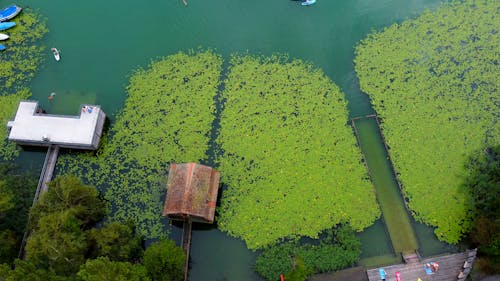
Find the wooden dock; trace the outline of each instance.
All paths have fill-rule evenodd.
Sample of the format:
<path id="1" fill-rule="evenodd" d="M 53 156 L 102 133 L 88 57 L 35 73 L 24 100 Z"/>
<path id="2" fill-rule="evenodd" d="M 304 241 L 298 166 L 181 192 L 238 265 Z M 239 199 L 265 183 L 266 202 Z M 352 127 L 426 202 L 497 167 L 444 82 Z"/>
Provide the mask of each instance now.
<path id="1" fill-rule="evenodd" d="M 476 255 L 477 250 L 475 249 L 460 253 L 427 258 L 419 262 L 413 262 L 406 264 L 400 264 L 387 266 L 383 267 L 388 276 L 387 280 L 394 280 L 396 272 L 400 272 L 402 280 L 416 280 L 420 278 L 424 281 L 464 281 L 470 272 Z M 426 274 L 424 267 L 425 263 L 436 262 L 439 264 L 439 270 L 431 275 Z M 379 268 L 367 270 L 367 273 L 369 281 L 380 281 Z"/>
<path id="2" fill-rule="evenodd" d="M 187 219 L 183 224 L 182 246 L 185 253 L 186 257 L 184 268 L 184 281 L 188 280 L 189 261 L 190 249 L 191 241 L 192 227 L 192 223 L 190 219 Z"/>

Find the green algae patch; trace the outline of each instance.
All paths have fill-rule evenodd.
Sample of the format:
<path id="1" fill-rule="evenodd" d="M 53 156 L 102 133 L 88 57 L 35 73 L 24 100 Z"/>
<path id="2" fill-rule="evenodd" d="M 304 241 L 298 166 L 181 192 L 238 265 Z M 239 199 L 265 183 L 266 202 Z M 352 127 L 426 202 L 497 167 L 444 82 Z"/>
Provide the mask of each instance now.
<path id="1" fill-rule="evenodd" d="M 36 71 L 44 59 L 42 53 L 45 48 L 38 43 L 48 31 L 45 20 L 38 14 L 28 9 L 22 12 L 16 19 L 17 26 L 8 30 L 10 38 L 6 41 L 1 42 L 8 48 L 4 51 L 0 52 L 0 89 L 0 123 L 5 125 L 10 119 L 14 117 L 19 101 L 30 98 L 31 94 L 26 85 L 34 76 Z M 0 159 L 7 160 L 11 160 L 19 154 L 15 144 L 7 141 L 7 130 L 1 128 L 0 133 Z"/>
<path id="2" fill-rule="evenodd" d="M 283 239 L 293 239 L 302 236 L 317 238 L 319 233 L 340 223 L 349 223 L 357 232 L 372 224 L 380 215 L 373 189 L 361 159 L 361 154 L 351 127 L 347 125 L 348 120 L 347 105 L 343 94 L 323 72 L 300 60 L 291 60 L 282 56 L 273 56 L 268 58 L 245 55 L 236 55 L 232 58 L 222 97 L 225 101 L 221 115 L 219 135 L 217 141 L 221 150 L 218 158 L 222 180 L 228 187 L 223 191 L 218 219 L 219 228 L 236 237 L 243 239 L 251 250 L 271 245 Z"/>
<path id="3" fill-rule="evenodd" d="M 148 68 L 135 71 L 127 88 L 128 95 L 123 109 L 118 115 L 109 133 L 109 137 L 104 137 L 100 148 L 96 153 L 74 156 L 69 155 L 61 158 L 59 164 L 61 171 L 80 176 L 103 191 L 111 209 L 110 219 L 120 221 L 133 220 L 137 225 L 140 232 L 150 239 L 166 235 L 161 222 L 162 199 L 165 191 L 168 166 L 170 162 L 198 162 L 206 158 L 210 133 L 215 116 L 215 105 L 214 98 L 217 92 L 222 64 L 222 58 L 210 51 L 180 53 L 166 57 L 152 63 Z"/>
<path id="4" fill-rule="evenodd" d="M 469 190 L 463 187 L 464 179 L 471 173 L 464 167 L 468 157 L 474 152 L 498 143 L 500 139 L 500 127 L 497 123 L 499 114 L 499 63 L 500 51 L 499 22 L 500 4 L 496 1 L 478 1 L 466 0 L 446 5 L 433 12 L 426 12 L 419 17 L 387 28 L 381 32 L 372 34 L 356 47 L 355 68 L 360 80 L 361 89 L 370 95 L 374 107 L 383 121 L 382 127 L 395 167 L 399 174 L 408 203 L 417 220 L 436 227 L 435 232 L 440 240 L 456 244 L 471 226 L 471 203 Z"/>

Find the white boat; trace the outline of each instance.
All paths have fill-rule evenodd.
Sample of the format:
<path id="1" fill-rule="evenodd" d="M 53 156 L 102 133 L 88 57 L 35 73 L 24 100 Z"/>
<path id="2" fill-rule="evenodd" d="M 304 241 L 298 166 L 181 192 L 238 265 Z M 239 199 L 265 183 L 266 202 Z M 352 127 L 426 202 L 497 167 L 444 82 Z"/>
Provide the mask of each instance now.
<path id="1" fill-rule="evenodd" d="M 9 35 L 1 33 L 0 34 L 0 41 L 3 40 L 5 40 L 9 38 Z"/>
<path id="2" fill-rule="evenodd" d="M 59 61 L 60 60 L 60 56 L 59 51 L 55 48 L 51 48 L 51 50 L 53 54 L 56 61 Z"/>

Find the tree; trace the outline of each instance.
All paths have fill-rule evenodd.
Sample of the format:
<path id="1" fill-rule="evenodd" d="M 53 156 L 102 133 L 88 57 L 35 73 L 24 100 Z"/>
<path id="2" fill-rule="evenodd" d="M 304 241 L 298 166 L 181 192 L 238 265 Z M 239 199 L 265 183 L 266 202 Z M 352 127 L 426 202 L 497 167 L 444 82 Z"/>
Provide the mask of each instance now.
<path id="1" fill-rule="evenodd" d="M 1 230 L 0 233 L 0 263 L 11 263 L 16 255 L 17 253 L 17 240 L 13 231 L 7 229 L 5 230 Z"/>
<path id="2" fill-rule="evenodd" d="M 143 263 L 147 270 L 149 275 L 153 280 L 162 281 L 167 281 L 182 280 L 184 273 L 184 267 L 186 256 L 182 248 L 176 246 L 172 240 L 161 240 L 161 241 L 154 243 L 147 248 L 144 254 Z"/>
<path id="3" fill-rule="evenodd" d="M 468 178 L 465 184 L 471 192 L 474 203 L 476 216 L 473 221 L 473 226 L 470 235 L 470 240 L 478 246 L 479 253 L 483 258 L 482 264 L 483 270 L 493 273 L 500 273 L 500 145 L 486 149 L 484 154 L 480 154 L 472 157 L 467 166 L 471 173 L 471 177 Z"/>
<path id="4" fill-rule="evenodd" d="M 68 278 L 56 275 L 52 270 L 48 270 L 40 269 L 28 262 L 20 260 L 15 260 L 15 269 L 12 269 L 9 265 L 5 264 L 0 264 L 0 280 L 5 281 L 16 281 L 20 280 L 27 281 L 64 281 L 68 280 Z"/>
<path id="5" fill-rule="evenodd" d="M 32 232 L 27 241 L 25 250 L 26 254 L 26 259 L 39 268 L 52 269 L 58 274 L 65 275 L 71 275 L 76 273 L 79 269 L 80 265 L 85 262 L 85 255 L 88 249 L 88 244 L 86 236 L 84 232 L 81 228 L 81 221 L 75 217 L 73 208 L 68 210 L 53 213 L 40 218 L 38 227 Z"/>
<path id="6" fill-rule="evenodd" d="M 20 174 L 14 165 L 6 164 L 0 164 L 0 263 L 4 263 L 13 264 L 14 260 L 17 256 L 21 239 L 25 230 L 28 216 L 28 211 L 31 205 L 34 192 L 36 188 L 36 177 L 28 174 Z"/>
<path id="7" fill-rule="evenodd" d="M 90 238 L 89 238 L 92 250 L 91 256 L 97 257 L 100 256 L 105 256 L 114 261 L 127 261 L 136 260 L 141 257 L 143 252 L 142 243 L 142 238 L 136 235 L 134 227 L 132 223 L 124 224 L 116 222 L 112 222 L 99 229 L 91 229 L 89 233 Z"/>
<path id="8" fill-rule="evenodd" d="M 0 218 L 4 217 L 5 212 L 12 208 L 14 206 L 13 201 L 14 196 L 11 191 L 7 188 L 6 183 L 5 181 L 1 180 L 0 181 Z"/>
<path id="9" fill-rule="evenodd" d="M 286 274 L 286 280 L 291 281 L 305 281 L 309 275 L 313 274 L 314 272 L 315 271 L 310 268 L 308 268 L 304 262 L 304 260 L 299 256 L 295 256 L 294 261 L 293 270 Z"/>
<path id="10" fill-rule="evenodd" d="M 126 262 L 120 262 L 112 261 L 107 257 L 100 257 L 94 260 L 90 259 L 81 267 L 77 275 L 80 280 L 87 281 L 105 281 L 109 280 L 122 281 L 143 281 L 150 280 L 147 274 L 145 267 L 141 265 L 133 264 Z"/>
<path id="11" fill-rule="evenodd" d="M 79 179 L 73 176 L 64 175 L 58 177 L 53 181 L 49 183 L 49 189 L 40 198 L 35 206 L 30 213 L 30 227 L 35 227 L 42 216 L 64 210 L 73 209 L 76 217 L 82 221 L 82 227 L 88 227 L 102 219 L 106 212 L 105 202 L 101 199 L 97 190 L 95 187 L 86 185 Z"/>

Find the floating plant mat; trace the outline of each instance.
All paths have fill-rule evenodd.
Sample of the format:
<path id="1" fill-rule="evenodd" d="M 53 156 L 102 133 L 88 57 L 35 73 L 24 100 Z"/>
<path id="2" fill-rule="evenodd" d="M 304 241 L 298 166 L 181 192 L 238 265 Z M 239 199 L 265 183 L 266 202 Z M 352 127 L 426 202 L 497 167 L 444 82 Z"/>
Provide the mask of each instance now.
<path id="1" fill-rule="evenodd" d="M 0 53 L 0 123 L 4 125 L 14 116 L 20 100 L 27 99 L 32 95 L 26 85 L 34 76 L 43 59 L 42 53 L 45 48 L 39 45 L 40 41 L 48 31 L 45 20 L 38 14 L 26 8 L 20 15 L 16 17 L 16 26 L 8 30 L 10 38 L 6 41 L 0 41 L 8 48 Z M 18 155 L 15 144 L 7 142 L 7 131 L 3 127 L 0 131 L 0 159 L 10 160 Z"/>
<path id="2" fill-rule="evenodd" d="M 419 17 L 388 28 L 381 32 L 372 34 L 356 47 L 355 68 L 360 80 L 361 89 L 370 95 L 373 105 L 383 122 L 382 128 L 406 196 L 417 220 L 436 227 L 435 232 L 439 239 L 451 243 L 457 243 L 470 226 L 472 211 L 469 191 L 461 185 L 470 172 L 465 167 L 468 158 L 475 152 L 500 142 L 500 127 L 498 121 L 500 113 L 499 75 L 500 39 L 499 35 L 500 27 L 500 6 L 498 1 L 479 1 L 465 0 L 446 5 L 434 12 L 426 12 Z"/>
<path id="3" fill-rule="evenodd" d="M 361 154 L 351 127 L 347 125 L 348 115 L 344 95 L 323 72 L 300 60 L 290 60 L 282 56 L 273 56 L 268 58 L 245 55 L 232 57 L 223 95 L 224 103 L 220 124 L 220 132 L 217 140 L 222 152 L 219 157 L 222 180 L 228 187 L 223 193 L 221 205 L 219 209 L 218 226 L 231 235 L 243 239 L 251 250 L 264 247 L 286 238 L 296 238 L 301 236 L 316 237 L 322 231 L 343 222 L 348 223 L 358 231 L 372 224 L 380 215 L 373 189 L 361 159 Z"/>
<path id="4" fill-rule="evenodd" d="M 150 238 L 164 236 L 165 232 L 161 221 L 162 200 L 164 193 L 169 162 L 198 162 L 206 157 L 215 108 L 214 100 L 219 84 L 222 62 L 219 56 L 210 51 L 196 53 L 192 52 L 172 55 L 152 63 L 147 69 L 139 69 L 132 76 L 127 90 L 128 94 L 123 110 L 118 116 L 109 133 L 109 137 L 104 137 L 97 155 L 90 153 L 74 157 L 69 155 L 60 159 L 59 164 L 62 171 L 80 176 L 103 191 L 111 209 L 110 219 L 122 221 L 131 220 L 136 222 L 140 232 Z"/>

